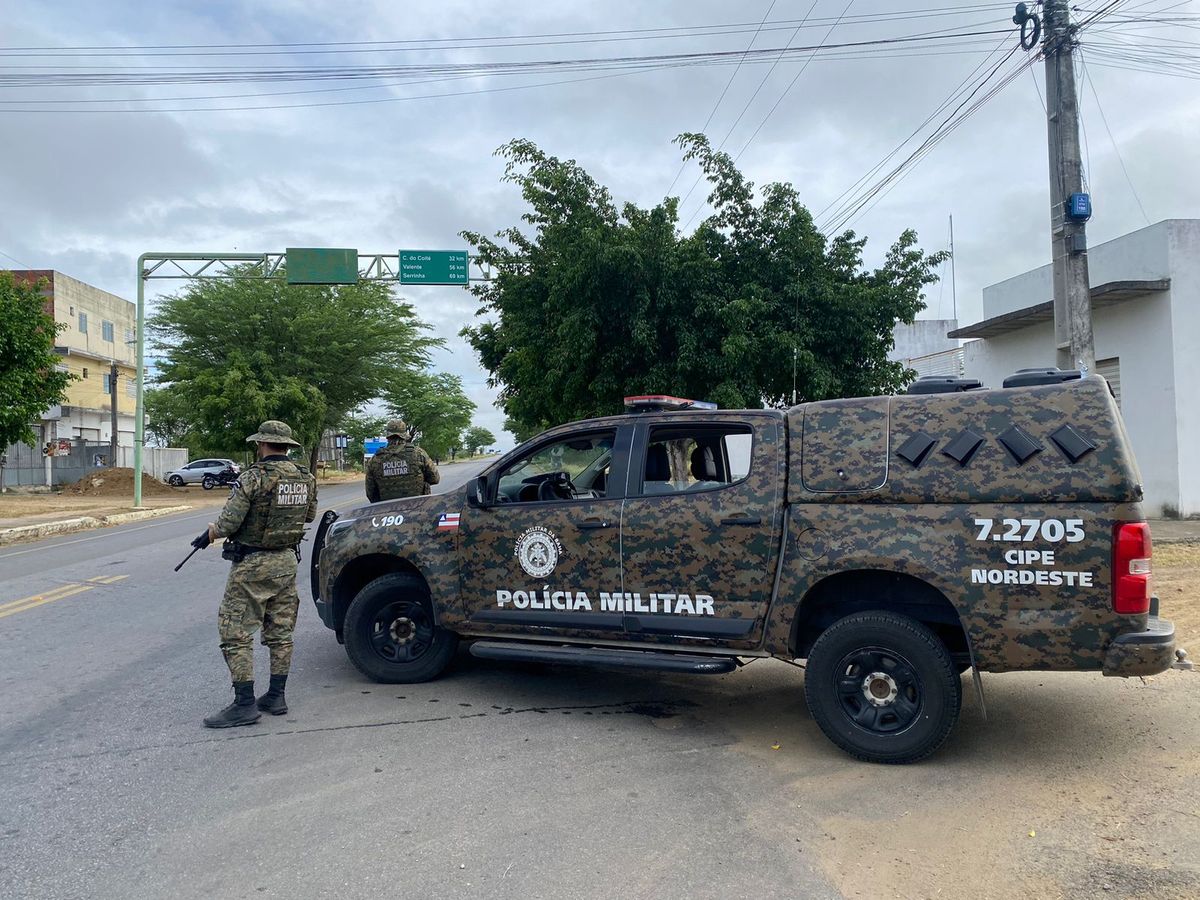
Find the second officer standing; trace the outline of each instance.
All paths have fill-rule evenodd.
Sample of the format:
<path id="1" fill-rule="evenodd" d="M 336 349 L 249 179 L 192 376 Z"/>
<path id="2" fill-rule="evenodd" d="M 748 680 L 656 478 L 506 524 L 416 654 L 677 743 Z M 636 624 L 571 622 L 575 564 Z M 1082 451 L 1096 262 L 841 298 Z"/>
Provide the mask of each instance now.
<path id="1" fill-rule="evenodd" d="M 425 451 L 409 440 L 407 426 L 402 420 L 395 419 L 388 422 L 386 434 L 387 444 L 376 453 L 367 466 L 365 485 L 367 499 L 372 503 L 382 501 L 431 493 L 429 486 L 439 483 L 440 475 L 437 467 Z"/>

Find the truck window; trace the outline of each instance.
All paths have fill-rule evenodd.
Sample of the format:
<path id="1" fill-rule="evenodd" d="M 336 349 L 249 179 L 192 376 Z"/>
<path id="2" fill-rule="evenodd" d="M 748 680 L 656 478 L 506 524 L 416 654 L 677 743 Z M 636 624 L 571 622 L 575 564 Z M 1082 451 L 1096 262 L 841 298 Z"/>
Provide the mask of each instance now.
<path id="1" fill-rule="evenodd" d="M 599 499 L 606 496 L 611 465 L 615 431 L 609 431 L 573 436 L 543 445 L 505 467 L 499 475 L 497 498 L 498 502 L 539 502 L 569 500 Z"/>
<path id="2" fill-rule="evenodd" d="M 742 480 L 748 475 L 753 439 L 751 427 L 744 425 L 698 425 L 652 427 L 642 468 L 642 494 L 647 496 L 691 492 L 718 489 Z"/>

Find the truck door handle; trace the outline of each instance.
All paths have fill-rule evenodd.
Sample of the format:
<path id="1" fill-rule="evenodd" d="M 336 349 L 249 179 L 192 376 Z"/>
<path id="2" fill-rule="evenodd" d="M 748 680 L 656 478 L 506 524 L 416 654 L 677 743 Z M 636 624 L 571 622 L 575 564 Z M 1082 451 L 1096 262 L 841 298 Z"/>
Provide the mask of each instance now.
<path id="1" fill-rule="evenodd" d="M 576 523 L 579 530 L 589 530 L 600 529 L 610 527 L 610 523 L 608 521 L 595 518 L 590 518 Z"/>
<path id="2" fill-rule="evenodd" d="M 726 526 L 756 526 L 761 525 L 761 517 L 750 516 L 746 515 L 738 515 L 730 517 L 721 520 L 721 525 Z"/>

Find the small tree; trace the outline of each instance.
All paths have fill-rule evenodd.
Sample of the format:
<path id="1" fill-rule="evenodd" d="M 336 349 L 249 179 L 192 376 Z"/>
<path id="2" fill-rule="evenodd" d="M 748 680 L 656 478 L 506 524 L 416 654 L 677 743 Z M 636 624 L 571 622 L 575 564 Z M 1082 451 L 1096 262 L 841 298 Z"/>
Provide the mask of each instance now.
<path id="1" fill-rule="evenodd" d="M 54 351 L 54 338 L 61 328 L 45 310 L 45 301 L 36 285 L 17 281 L 11 272 L 0 271 L 0 449 L 20 440 L 32 443 L 37 439 L 30 425 L 50 407 L 62 403 L 66 396 L 66 388 L 74 376 L 57 368 L 61 359 Z"/>
<path id="2" fill-rule="evenodd" d="M 408 373 L 389 381 L 384 390 L 384 397 L 390 412 L 403 418 L 412 432 L 421 432 L 420 444 L 432 458 L 438 461 L 448 457 L 451 448 L 458 445 L 462 432 L 469 424 L 475 405 L 464 393 L 460 377 L 447 373 Z"/>
<path id="3" fill-rule="evenodd" d="M 324 430 L 336 427 L 348 413 L 377 396 L 386 383 L 423 370 L 431 348 L 442 342 L 430 336 L 410 304 L 394 298 L 388 285 L 377 281 L 344 286 L 288 285 L 283 279 L 248 278 L 192 282 L 178 294 L 164 299 L 150 323 L 159 358 L 159 382 L 183 398 L 194 415 L 193 427 L 208 448 L 244 449 L 245 439 L 265 418 L 288 421 L 315 464 L 318 443 Z"/>
<path id="4" fill-rule="evenodd" d="M 488 429 L 478 426 L 470 427 L 463 435 L 462 442 L 469 455 L 475 455 L 482 449 L 489 446 L 495 442 L 495 437 Z"/>

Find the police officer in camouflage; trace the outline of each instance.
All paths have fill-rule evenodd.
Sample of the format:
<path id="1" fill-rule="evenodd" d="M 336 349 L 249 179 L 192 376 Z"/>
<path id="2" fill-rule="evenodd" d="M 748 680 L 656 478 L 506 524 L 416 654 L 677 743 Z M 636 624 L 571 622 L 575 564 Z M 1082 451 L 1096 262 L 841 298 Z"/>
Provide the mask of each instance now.
<path id="1" fill-rule="evenodd" d="M 430 493 L 430 486 L 440 481 L 440 474 L 435 464 L 425 451 L 410 441 L 406 424 L 402 420 L 397 419 L 387 422 L 387 446 L 379 450 L 368 464 L 365 487 L 369 503 Z"/>
<path id="2" fill-rule="evenodd" d="M 258 460 L 243 472 L 216 523 L 209 523 L 208 539 L 225 538 L 222 558 L 233 560 L 219 614 L 220 645 L 231 674 L 235 695 L 234 703 L 203 720 L 206 726 L 216 728 L 251 724 L 259 719 L 263 711 L 279 716 L 288 712 L 284 691 L 293 651 L 293 636 L 299 601 L 296 585 L 296 568 L 305 524 L 314 520 L 317 508 L 316 482 L 307 469 L 288 459 L 288 448 L 300 446 L 288 425 L 275 420 L 263 422 L 256 433 L 246 439 L 258 447 Z M 259 628 L 270 655 L 270 689 L 256 701 L 254 694 L 253 635 Z"/>

